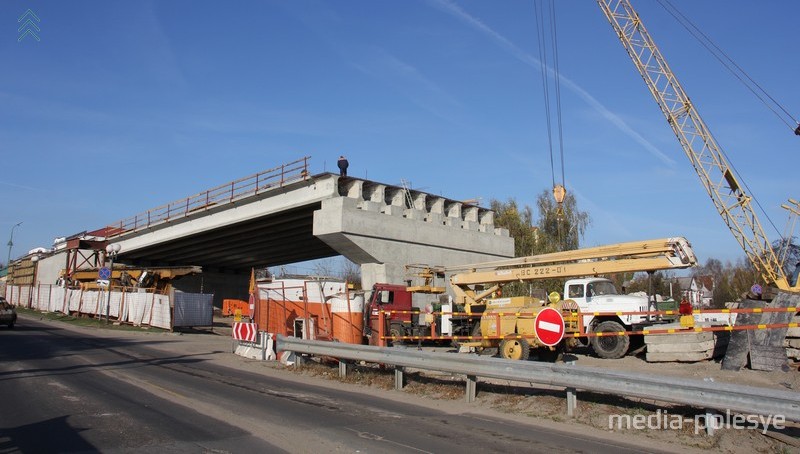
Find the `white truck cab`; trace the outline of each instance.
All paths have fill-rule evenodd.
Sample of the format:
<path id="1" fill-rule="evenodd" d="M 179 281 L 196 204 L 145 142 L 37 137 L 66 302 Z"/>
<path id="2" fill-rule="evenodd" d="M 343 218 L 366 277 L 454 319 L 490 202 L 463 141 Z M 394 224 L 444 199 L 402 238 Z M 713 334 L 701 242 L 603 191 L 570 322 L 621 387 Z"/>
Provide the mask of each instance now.
<path id="1" fill-rule="evenodd" d="M 564 293 L 564 299 L 575 301 L 583 314 L 584 329 L 589 333 L 598 333 L 603 332 L 618 333 L 600 337 L 590 337 L 589 343 L 597 355 L 603 358 L 616 359 L 625 356 L 630 346 L 630 339 L 627 332 L 647 323 L 653 323 L 646 315 L 606 315 L 594 316 L 596 312 L 608 313 L 623 312 L 648 312 L 649 303 L 646 297 L 631 295 L 620 295 L 611 280 L 604 278 L 569 279 L 565 284 Z"/>

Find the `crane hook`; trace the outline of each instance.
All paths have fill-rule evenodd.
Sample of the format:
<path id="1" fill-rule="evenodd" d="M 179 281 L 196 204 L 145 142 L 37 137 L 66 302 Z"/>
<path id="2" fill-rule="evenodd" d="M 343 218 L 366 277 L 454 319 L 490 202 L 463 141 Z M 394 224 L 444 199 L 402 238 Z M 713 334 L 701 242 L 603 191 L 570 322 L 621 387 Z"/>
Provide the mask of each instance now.
<path id="1" fill-rule="evenodd" d="M 563 202 L 565 198 L 566 194 L 566 190 L 563 185 L 557 184 L 553 186 L 553 192 L 554 198 L 557 203 L 557 215 L 559 218 L 563 217 Z"/>

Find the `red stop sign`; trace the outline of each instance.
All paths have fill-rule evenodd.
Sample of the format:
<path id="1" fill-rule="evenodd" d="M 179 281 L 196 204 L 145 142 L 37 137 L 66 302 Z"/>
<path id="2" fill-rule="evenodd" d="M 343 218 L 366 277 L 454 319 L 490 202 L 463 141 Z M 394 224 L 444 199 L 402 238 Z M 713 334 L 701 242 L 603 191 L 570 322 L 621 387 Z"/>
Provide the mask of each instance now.
<path id="1" fill-rule="evenodd" d="M 541 343 L 547 346 L 553 346 L 559 343 L 564 336 L 565 326 L 564 320 L 560 312 L 550 307 L 547 307 L 540 311 L 535 318 L 534 325 L 535 334 Z"/>

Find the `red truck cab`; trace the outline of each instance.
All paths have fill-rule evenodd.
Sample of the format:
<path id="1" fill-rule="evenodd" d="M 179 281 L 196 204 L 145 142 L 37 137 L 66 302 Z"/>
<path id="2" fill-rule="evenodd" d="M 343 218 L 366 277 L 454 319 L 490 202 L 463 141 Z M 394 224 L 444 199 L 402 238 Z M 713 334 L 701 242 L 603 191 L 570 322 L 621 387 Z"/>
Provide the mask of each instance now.
<path id="1" fill-rule="evenodd" d="M 364 311 L 365 318 L 364 329 L 364 335 L 368 337 L 370 345 L 378 345 L 379 315 L 380 310 L 392 312 L 385 315 L 385 323 L 384 332 L 386 336 L 405 336 L 408 328 L 412 325 L 413 315 L 412 294 L 406 290 L 406 286 L 400 285 L 379 283 L 374 285 Z"/>

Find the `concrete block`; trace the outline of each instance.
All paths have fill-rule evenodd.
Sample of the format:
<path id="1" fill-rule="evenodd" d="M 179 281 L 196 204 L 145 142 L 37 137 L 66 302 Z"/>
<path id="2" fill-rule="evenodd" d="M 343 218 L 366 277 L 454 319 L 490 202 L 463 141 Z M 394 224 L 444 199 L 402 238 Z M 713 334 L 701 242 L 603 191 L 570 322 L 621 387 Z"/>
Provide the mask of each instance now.
<path id="1" fill-rule="evenodd" d="M 656 344 L 668 344 L 691 343 L 695 343 L 711 341 L 713 342 L 714 338 L 714 334 L 711 332 L 687 332 L 689 333 L 671 334 L 661 334 L 645 335 L 645 342 L 647 345 Z"/>
<path id="2" fill-rule="evenodd" d="M 647 362 L 694 362 L 707 360 L 725 353 L 730 336 L 730 332 L 722 331 L 715 331 L 695 332 L 691 331 L 677 334 L 649 335 L 645 336 L 645 342 L 647 350 L 646 357 Z M 656 329 L 680 329 L 680 323 L 654 325 L 647 328 Z M 697 327 L 710 327 L 712 323 L 697 323 Z"/>
<path id="3" fill-rule="evenodd" d="M 785 338 L 784 346 L 791 348 L 800 349 L 800 339 L 794 338 L 787 338 L 786 340 Z"/>
<path id="4" fill-rule="evenodd" d="M 365 200 L 358 203 L 358 207 L 363 210 L 367 211 L 376 212 L 381 212 L 384 204 L 378 202 L 368 201 Z"/>
<path id="5" fill-rule="evenodd" d="M 453 217 L 445 217 L 443 221 L 445 225 L 456 228 L 461 228 L 461 225 L 462 221 L 460 217 L 459 218 Z"/>
<path id="6" fill-rule="evenodd" d="M 467 230 L 474 231 L 478 231 L 480 226 L 477 222 L 467 221 L 462 221 L 461 228 Z"/>
<path id="7" fill-rule="evenodd" d="M 403 216 L 405 212 L 405 208 L 401 206 L 387 205 L 383 207 L 382 212 L 385 214 L 393 216 L 401 217 Z"/>
<path id="8" fill-rule="evenodd" d="M 494 226 L 485 224 L 480 224 L 478 231 L 486 233 L 493 234 L 495 229 Z"/>
<path id="9" fill-rule="evenodd" d="M 431 223 L 438 225 L 443 225 L 443 215 L 436 213 L 428 213 L 425 217 L 425 221 Z"/>
<path id="10" fill-rule="evenodd" d="M 780 370 L 786 365 L 787 355 L 784 347 L 753 345 L 751 345 L 750 356 L 750 368 L 753 370 L 761 370 L 765 371 Z"/>
<path id="11" fill-rule="evenodd" d="M 425 211 L 414 209 L 405 209 L 404 212 L 404 217 L 408 219 L 419 220 L 424 220 L 427 213 Z"/>
<path id="12" fill-rule="evenodd" d="M 712 339 L 700 342 L 683 342 L 673 343 L 647 344 L 647 353 L 683 353 L 706 352 L 713 349 L 715 346 L 715 341 Z"/>
<path id="13" fill-rule="evenodd" d="M 800 338 L 800 327 L 795 327 L 793 328 L 788 328 L 787 330 L 786 337 L 789 338 Z M 795 315 L 790 321 L 790 323 L 796 323 L 800 324 L 800 316 Z"/>
<path id="14" fill-rule="evenodd" d="M 646 362 L 695 362 L 704 361 L 713 358 L 715 352 L 711 351 L 705 351 L 707 352 L 671 353 L 655 353 L 647 352 L 646 357 Z"/>
<path id="15" fill-rule="evenodd" d="M 250 359 L 263 360 L 263 352 L 261 348 L 257 346 L 242 345 L 238 345 L 235 350 L 235 354 L 242 357 Z"/>

